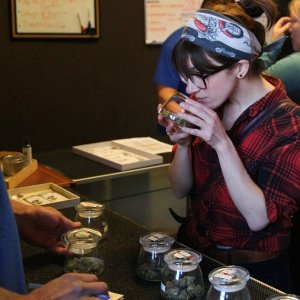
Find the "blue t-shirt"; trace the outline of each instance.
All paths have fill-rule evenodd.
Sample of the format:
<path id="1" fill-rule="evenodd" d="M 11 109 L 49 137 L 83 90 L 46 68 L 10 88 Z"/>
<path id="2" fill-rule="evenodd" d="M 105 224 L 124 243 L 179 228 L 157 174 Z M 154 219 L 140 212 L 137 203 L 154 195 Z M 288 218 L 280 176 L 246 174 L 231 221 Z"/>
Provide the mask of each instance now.
<path id="1" fill-rule="evenodd" d="M 24 294 L 26 291 L 23 265 L 21 251 L 20 243 L 16 221 L 11 206 L 4 181 L 2 172 L 0 170 L 0 287 L 7 289 L 14 292 Z"/>
<path id="2" fill-rule="evenodd" d="M 172 62 L 172 53 L 175 46 L 180 39 L 182 31 L 183 31 L 183 27 L 182 27 L 172 33 L 164 42 L 161 47 L 160 54 L 158 62 L 154 76 L 154 82 L 158 84 L 164 85 L 175 89 L 181 93 L 186 94 L 186 84 L 183 83 L 180 78 Z"/>

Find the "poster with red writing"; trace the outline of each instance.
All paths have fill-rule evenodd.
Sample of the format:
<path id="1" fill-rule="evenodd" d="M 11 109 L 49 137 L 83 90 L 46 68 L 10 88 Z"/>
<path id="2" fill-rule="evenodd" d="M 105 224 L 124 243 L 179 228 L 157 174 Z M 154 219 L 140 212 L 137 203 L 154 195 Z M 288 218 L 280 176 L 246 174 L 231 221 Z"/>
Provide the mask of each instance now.
<path id="1" fill-rule="evenodd" d="M 146 44 L 160 44 L 174 31 L 185 24 L 188 19 L 192 16 L 192 14 L 200 8 L 203 0 L 145 0 L 145 40 Z"/>

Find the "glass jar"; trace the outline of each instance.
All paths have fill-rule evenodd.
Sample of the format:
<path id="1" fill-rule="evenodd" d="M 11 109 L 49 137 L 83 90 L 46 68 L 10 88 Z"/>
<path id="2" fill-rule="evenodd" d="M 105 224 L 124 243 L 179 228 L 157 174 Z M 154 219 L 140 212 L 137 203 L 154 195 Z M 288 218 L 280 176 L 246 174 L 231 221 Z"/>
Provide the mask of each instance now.
<path id="1" fill-rule="evenodd" d="M 191 250 L 187 249 L 176 249 L 170 251 L 166 254 L 164 258 L 166 263 L 165 269 L 163 273 L 164 277 L 161 283 L 161 295 L 166 299 L 178 300 L 180 299 L 191 300 L 200 299 L 204 293 L 205 289 L 202 274 L 199 263 L 201 262 L 202 258 L 201 254 Z"/>
<path id="2" fill-rule="evenodd" d="M 16 174 L 20 171 L 26 166 L 25 161 L 25 157 L 24 155 L 20 153 L 20 154 L 11 155 L 7 155 L 2 158 L 3 172 L 6 176 L 12 176 Z"/>
<path id="3" fill-rule="evenodd" d="M 176 115 L 180 112 L 185 112 L 183 108 L 181 108 L 180 103 L 185 102 L 185 101 L 188 97 L 178 92 L 169 97 L 170 98 L 163 102 L 161 107 L 158 113 L 163 116 L 166 120 L 173 122 L 179 127 L 186 127 L 190 124 L 186 121 L 181 119 Z"/>
<path id="4" fill-rule="evenodd" d="M 100 239 L 99 235 L 92 229 L 88 228 L 81 228 L 70 231 L 65 234 L 65 240 L 67 243 L 68 252 L 66 256 L 64 268 L 64 272 L 89 273 L 95 274 L 98 278 L 103 272 L 104 270 L 104 261 L 100 253 L 100 249 L 98 246 L 98 242 Z"/>
<path id="5" fill-rule="evenodd" d="M 165 253 L 170 250 L 174 242 L 174 238 L 164 233 L 160 232 L 153 232 L 145 235 L 140 238 L 140 242 L 141 246 L 139 253 L 137 265 L 137 274 L 142 278 L 149 281 L 161 281 L 163 268 L 165 264 L 164 257 Z"/>
<path id="6" fill-rule="evenodd" d="M 270 296 L 265 300 L 296 300 L 300 299 L 300 296 L 295 295 L 291 294 L 278 294 Z"/>
<path id="7" fill-rule="evenodd" d="M 85 202 L 80 202 L 75 208 L 77 212 L 76 217 L 76 221 L 82 222 L 81 223 L 81 227 L 86 228 L 91 228 L 99 232 L 100 238 L 101 239 L 105 239 L 107 236 L 108 229 L 108 225 L 106 217 L 104 211 L 105 207 L 104 204 L 92 201 L 83 201 Z"/>
<path id="8" fill-rule="evenodd" d="M 207 294 L 206 300 L 242 300 L 249 300 L 251 299 L 249 291 L 247 287 L 247 283 L 250 278 L 249 272 L 244 268 L 237 266 L 230 266 L 220 267 L 215 269 L 210 272 L 208 278 L 211 284 Z"/>

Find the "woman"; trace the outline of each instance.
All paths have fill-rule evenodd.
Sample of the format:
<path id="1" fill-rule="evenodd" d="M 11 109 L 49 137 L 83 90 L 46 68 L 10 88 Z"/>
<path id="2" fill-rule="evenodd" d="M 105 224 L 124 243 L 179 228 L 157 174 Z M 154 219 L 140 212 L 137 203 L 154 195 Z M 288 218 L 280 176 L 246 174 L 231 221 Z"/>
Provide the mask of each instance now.
<path id="1" fill-rule="evenodd" d="M 272 34 L 272 40 L 277 40 L 283 36 L 288 35 L 290 36 L 289 43 L 291 44 L 293 52 L 283 57 L 284 48 L 282 48 L 262 55 L 262 59 L 266 67 L 266 74 L 276 77 L 282 80 L 287 91 L 288 96 L 296 103 L 300 104 L 300 79 L 299 75 L 300 69 L 300 0 L 292 0 L 289 5 L 290 16 L 281 17 L 274 26 Z M 283 56 L 281 60 L 279 56 Z"/>
<path id="2" fill-rule="evenodd" d="M 178 113 L 178 117 L 189 122 L 193 126 L 179 128 L 159 115 L 159 123 L 165 126 L 172 142 L 176 143 L 174 150 L 174 157 L 169 169 L 169 174 L 173 192 L 180 198 L 191 195 L 191 215 L 187 223 L 180 231 L 178 238 L 183 242 L 200 251 L 214 256 L 227 264 L 236 264 L 246 267 L 252 276 L 286 292 L 290 291 L 287 249 L 292 225 L 291 218 L 297 210 L 297 199 L 300 193 L 300 118 L 297 105 L 289 100 L 284 109 L 279 109 L 253 131 L 241 139 L 243 129 L 266 109 L 288 98 L 283 85 L 279 80 L 261 75 L 262 65 L 258 59 L 261 54 L 265 36 L 264 27 L 246 13 L 247 9 L 236 3 L 218 6 L 217 12 L 227 12 L 223 14 L 208 10 L 199 10 L 187 24 L 180 40 L 173 51 L 173 59 L 178 72 L 187 85 L 187 93 L 193 95 L 181 105 L 185 112 Z M 268 17 L 272 22 L 273 10 L 272 1 L 255 1 Z"/>

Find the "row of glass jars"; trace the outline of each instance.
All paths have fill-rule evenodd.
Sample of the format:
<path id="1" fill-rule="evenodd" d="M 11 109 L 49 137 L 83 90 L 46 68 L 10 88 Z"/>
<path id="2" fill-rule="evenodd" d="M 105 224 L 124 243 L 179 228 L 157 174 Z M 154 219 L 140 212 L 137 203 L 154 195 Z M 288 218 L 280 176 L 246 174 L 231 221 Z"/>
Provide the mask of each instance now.
<path id="1" fill-rule="evenodd" d="M 137 264 L 137 274 L 142 278 L 149 281 L 159 281 L 161 294 L 164 299 L 175 300 L 190 300 L 203 299 L 205 292 L 205 288 L 200 265 L 202 258 L 201 254 L 195 251 L 185 248 L 175 249 L 171 249 L 174 242 L 174 238 L 162 232 L 153 232 L 145 235 L 140 238 L 141 247 L 139 253 Z M 250 278 L 249 272 L 244 268 L 232 265 L 217 268 L 211 271 L 208 277 L 210 284 L 205 300 L 250 300 L 251 296 L 247 287 L 247 283 Z M 299 298 L 294 295 L 274 295 L 265 300 L 294 300 Z"/>
<path id="2" fill-rule="evenodd" d="M 199 263 L 202 259 L 201 253 L 187 249 L 171 249 L 174 242 L 174 238 L 160 232 L 146 234 L 140 238 L 141 248 L 139 254 L 137 266 L 137 273 L 141 278 L 151 281 L 161 281 L 160 287 L 162 296 L 166 299 L 177 300 L 181 299 L 186 300 L 202 299 L 205 291 L 202 273 Z M 90 202 L 82 202 L 75 207 L 77 212 L 76 217 L 76 221 L 81 221 L 81 228 L 67 232 L 64 237 L 65 241 L 68 245 L 68 253 L 65 264 L 65 272 L 78 272 L 91 273 L 95 274 L 99 277 L 104 272 L 104 262 L 101 252 L 101 246 L 99 243 L 107 238 L 108 226 L 104 210 L 104 205 L 99 203 Z M 235 266 L 224 266 L 211 271 L 208 278 L 211 284 L 206 297 L 207 300 L 250 300 L 250 294 L 247 288 L 247 282 L 250 277 L 249 273 L 246 269 Z M 274 295 L 266 300 L 289 300 L 300 299 L 295 295 Z"/>
<path id="3" fill-rule="evenodd" d="M 64 269 L 65 272 L 91 273 L 97 275 L 98 277 L 104 272 L 104 262 L 102 252 L 101 241 L 103 241 L 107 238 L 108 230 L 108 225 L 104 210 L 104 205 L 100 203 L 89 201 L 78 203 L 75 207 L 77 213 L 75 220 L 81 222 L 81 228 L 69 231 L 63 237 L 68 249 L 68 253 L 66 257 Z"/>

